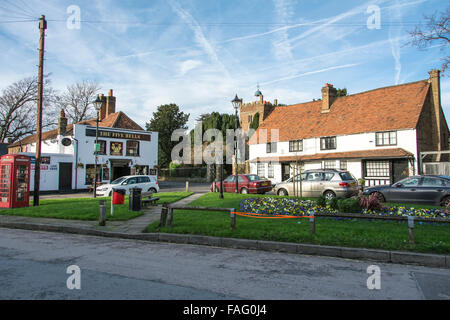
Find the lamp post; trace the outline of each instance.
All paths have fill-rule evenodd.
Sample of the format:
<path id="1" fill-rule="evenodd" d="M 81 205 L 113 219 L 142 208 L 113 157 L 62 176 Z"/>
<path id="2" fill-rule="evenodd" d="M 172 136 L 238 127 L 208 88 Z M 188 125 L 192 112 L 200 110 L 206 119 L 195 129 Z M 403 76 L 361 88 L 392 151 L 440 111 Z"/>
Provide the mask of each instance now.
<path id="1" fill-rule="evenodd" d="M 97 111 L 96 126 L 96 137 L 94 151 L 95 160 L 94 171 L 94 188 L 93 192 L 94 194 L 94 198 L 96 198 L 97 180 L 97 157 L 99 149 L 98 140 L 98 134 L 99 116 L 99 112 L 101 108 L 102 104 L 102 100 L 101 100 L 99 95 L 97 95 L 97 97 L 95 101 L 94 102 L 94 106 Z"/>
<path id="2" fill-rule="evenodd" d="M 238 187 L 238 163 L 237 159 L 238 149 L 238 141 L 236 140 L 239 138 L 235 135 L 236 136 L 235 149 L 235 192 L 239 194 Z M 236 94 L 234 99 L 231 101 L 233 106 L 235 110 L 235 129 L 237 132 L 238 126 L 238 110 L 240 106 L 241 101 Z"/>

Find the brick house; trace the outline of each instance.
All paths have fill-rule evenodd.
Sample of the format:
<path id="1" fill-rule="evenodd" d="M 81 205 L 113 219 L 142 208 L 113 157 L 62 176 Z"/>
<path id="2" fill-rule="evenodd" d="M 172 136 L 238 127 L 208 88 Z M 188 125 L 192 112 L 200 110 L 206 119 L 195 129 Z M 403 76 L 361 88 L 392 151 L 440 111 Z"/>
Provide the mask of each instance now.
<path id="1" fill-rule="evenodd" d="M 441 106 L 440 89 L 440 70 L 430 70 L 428 79 L 399 85 L 381 88 L 337 98 L 335 88 L 327 83 L 322 89 L 322 99 L 315 101 L 286 106 L 266 103 L 261 99 L 258 103 L 241 105 L 242 128 L 248 129 L 248 122 L 254 113 L 261 111 L 260 126 L 249 142 L 250 172 L 268 178 L 276 183 L 288 179 L 292 174 L 292 163 L 300 163 L 302 170 L 322 168 L 333 168 L 349 170 L 356 178 L 366 179 L 366 185 L 388 184 L 419 172 L 419 153 L 423 151 L 443 151 L 449 149 L 449 129 Z M 273 129 L 278 130 L 278 137 L 270 136 Z"/>

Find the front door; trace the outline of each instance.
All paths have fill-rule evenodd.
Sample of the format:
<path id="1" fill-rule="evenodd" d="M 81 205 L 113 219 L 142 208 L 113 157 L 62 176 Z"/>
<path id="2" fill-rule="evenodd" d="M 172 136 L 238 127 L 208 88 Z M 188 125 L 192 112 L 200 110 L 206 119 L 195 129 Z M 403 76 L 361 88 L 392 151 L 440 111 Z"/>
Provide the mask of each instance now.
<path id="1" fill-rule="evenodd" d="M 61 192 L 70 191 L 72 188 L 72 163 L 66 163 L 60 162 L 59 165 L 59 191 Z"/>
<path id="2" fill-rule="evenodd" d="M 403 179 L 409 176 L 409 169 L 408 160 L 404 159 L 399 159 L 397 160 L 393 160 L 392 163 L 392 173 L 393 183 L 394 183 Z"/>
<path id="3" fill-rule="evenodd" d="M 131 175 L 130 174 L 131 171 L 130 168 L 126 163 L 125 165 L 117 166 L 113 166 L 112 170 L 112 174 L 111 181 L 113 181 L 123 176 Z"/>

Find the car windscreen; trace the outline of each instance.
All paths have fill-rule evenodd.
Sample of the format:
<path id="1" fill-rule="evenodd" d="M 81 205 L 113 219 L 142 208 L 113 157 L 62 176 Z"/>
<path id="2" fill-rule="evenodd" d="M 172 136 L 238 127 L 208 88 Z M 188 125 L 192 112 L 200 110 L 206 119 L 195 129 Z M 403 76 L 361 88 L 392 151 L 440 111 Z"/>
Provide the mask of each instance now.
<path id="1" fill-rule="evenodd" d="M 115 180 L 112 182 L 110 183 L 113 184 L 120 184 L 121 183 L 126 179 L 122 177 L 120 178 L 119 178 Z"/>
<path id="2" fill-rule="evenodd" d="M 259 176 L 255 175 L 248 175 L 245 177 L 247 177 L 249 181 L 256 181 L 261 180 Z"/>
<path id="3" fill-rule="evenodd" d="M 346 172 L 343 172 L 339 173 L 339 174 L 343 181 L 344 180 L 354 180 L 353 176 L 350 173 Z"/>

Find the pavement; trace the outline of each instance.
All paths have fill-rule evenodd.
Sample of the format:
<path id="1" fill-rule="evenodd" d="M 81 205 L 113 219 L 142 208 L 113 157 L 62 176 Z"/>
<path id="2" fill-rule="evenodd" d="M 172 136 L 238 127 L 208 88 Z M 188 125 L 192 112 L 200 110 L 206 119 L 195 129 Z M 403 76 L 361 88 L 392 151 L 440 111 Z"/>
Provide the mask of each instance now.
<path id="1" fill-rule="evenodd" d="M 194 299 L 206 300 L 217 299 L 305 300 L 334 299 L 356 300 L 363 299 L 406 299 L 410 300 L 433 299 L 450 299 L 450 270 L 446 269 L 336 258 L 263 251 L 120 239 L 72 234 L 0 228 L 0 299 L 159 299 L 163 300 Z M 80 289 L 68 289 L 67 284 L 72 274 L 67 272 L 67 268 L 74 265 L 80 268 Z M 372 279 L 374 265 L 380 269 L 378 281 Z M 380 287 L 367 286 L 378 282 Z M 179 308 L 180 316 L 183 308 Z M 188 307 L 191 302 L 185 302 Z"/>

